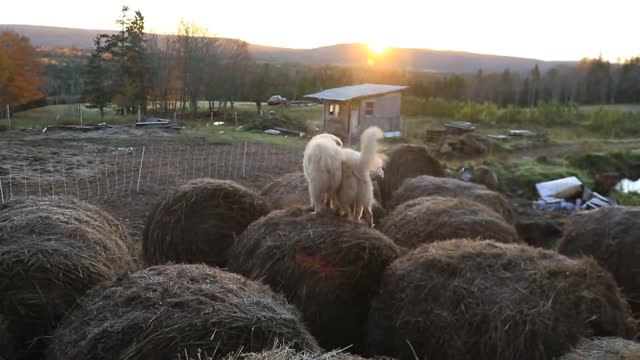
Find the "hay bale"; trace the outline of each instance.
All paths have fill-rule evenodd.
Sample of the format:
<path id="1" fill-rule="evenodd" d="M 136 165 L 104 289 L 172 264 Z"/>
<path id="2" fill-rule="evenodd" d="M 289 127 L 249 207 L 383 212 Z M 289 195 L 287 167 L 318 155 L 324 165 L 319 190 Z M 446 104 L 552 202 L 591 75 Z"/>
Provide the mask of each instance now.
<path id="1" fill-rule="evenodd" d="M 369 350 L 375 354 L 395 356 L 401 359 L 450 359 L 507 360 L 550 359 L 569 351 L 581 337 L 598 336 L 617 336 L 629 338 L 635 334 L 636 326 L 628 307 L 611 275 L 590 258 L 570 259 L 555 252 L 521 245 L 461 239 L 427 244 L 400 258 L 390 265 L 384 274 L 380 292 L 373 301 L 369 318 Z"/>
<path id="2" fill-rule="evenodd" d="M 562 217 L 554 217 L 544 214 L 544 216 L 523 216 L 519 218 L 515 226 L 519 236 L 523 241 L 532 246 L 547 248 L 553 248 L 562 236 L 562 233 L 566 218 Z"/>
<path id="3" fill-rule="evenodd" d="M 503 217 L 508 223 L 513 224 L 515 221 L 515 213 L 508 200 L 498 193 L 487 190 L 484 186 L 449 178 L 442 178 L 430 176 L 418 176 L 418 177 L 407 179 L 398 190 L 394 192 L 392 197 L 388 204 L 387 209 L 392 210 L 403 203 L 419 197 L 428 196 L 439 196 L 446 197 L 465 198 L 482 204 L 490 208 Z"/>
<path id="4" fill-rule="evenodd" d="M 443 168 L 436 158 L 433 157 L 425 146 L 403 144 L 394 148 L 387 152 L 388 159 L 384 167 L 384 171 L 385 175 L 381 185 L 382 204 L 386 207 L 394 191 L 399 188 L 406 179 L 422 175 L 429 175 L 439 177 L 443 177 L 445 174 Z"/>
<path id="5" fill-rule="evenodd" d="M 277 291 L 282 292 L 289 301 L 301 310 L 303 319 L 322 347 L 334 349 L 352 345 L 357 351 L 362 341 L 362 332 L 371 298 L 377 290 L 381 274 L 386 266 L 399 255 L 399 248 L 390 240 L 380 233 L 363 225 L 358 225 L 331 215 L 318 215 L 294 208 L 274 212 L 252 224 L 237 241 L 230 253 L 229 269 L 253 279 L 260 279 Z"/>
<path id="6" fill-rule="evenodd" d="M 14 347 L 14 343 L 13 339 L 9 333 L 8 328 L 8 321 L 5 320 L 1 314 L 0 316 L 0 360 L 11 360 L 15 358 Z"/>
<path id="7" fill-rule="evenodd" d="M 559 252 L 568 256 L 586 255 L 593 256 L 600 265 L 611 272 L 627 298 L 634 312 L 640 314 L 640 207 L 611 207 L 575 214 L 570 217 L 565 225 L 563 236 L 559 245 Z"/>
<path id="8" fill-rule="evenodd" d="M 514 227 L 504 222 L 502 217 L 484 205 L 462 198 L 450 198 L 433 196 L 418 198 L 405 203 L 393 210 L 383 221 L 379 229 L 396 242 L 400 246 L 411 249 L 425 243 L 460 238 L 476 238 L 506 243 L 521 242 Z"/>
<path id="9" fill-rule="evenodd" d="M 48 197 L 13 200 L 0 209 L 0 289 L 0 313 L 4 314 L 9 332 L 14 338 L 19 356 L 23 358 L 38 358 L 41 350 L 46 344 L 47 336 L 67 312 L 85 292 L 100 282 L 111 280 L 135 268 L 133 246 L 124 228 L 107 213 L 91 205 L 73 198 Z"/>
<path id="10" fill-rule="evenodd" d="M 488 167 L 484 165 L 480 165 L 473 169 L 473 174 L 472 181 L 484 185 L 488 189 L 496 192 L 499 188 L 499 183 L 498 178 L 496 173 Z"/>
<path id="11" fill-rule="evenodd" d="M 267 200 L 272 209 L 284 209 L 290 207 L 306 207 L 310 206 L 310 200 L 307 180 L 303 172 L 284 174 L 267 185 L 260 191 L 260 196 Z"/>
<path id="12" fill-rule="evenodd" d="M 604 338 L 582 339 L 579 343 L 575 350 L 559 358 L 559 360 L 636 360 L 640 359 L 640 343 L 619 338 L 613 337 L 602 337 Z"/>
<path id="13" fill-rule="evenodd" d="M 253 352 L 271 348 L 276 340 L 292 345 L 296 350 L 319 351 L 319 347 L 300 321 L 296 309 L 263 284 L 205 265 L 178 264 L 154 266 L 92 289 L 56 331 L 48 351 L 48 359 L 72 360 L 77 359 L 175 359 L 178 353 L 195 353 L 199 350 L 206 354 L 216 354 L 215 358 L 221 358 L 242 348 L 246 351 Z"/>
<path id="14" fill-rule="evenodd" d="M 297 351 L 288 346 L 275 344 L 272 349 L 256 353 L 238 352 L 237 353 L 228 355 L 224 360 L 364 360 L 364 358 L 338 350 L 327 353 L 314 353 L 307 351 Z M 196 354 L 189 354 L 188 358 L 181 356 L 180 359 L 191 360 L 213 360 L 212 356 L 203 357 Z"/>
<path id="15" fill-rule="evenodd" d="M 143 235 L 142 249 L 144 262 L 149 265 L 156 265 L 170 262 L 183 263 L 204 263 L 216 266 L 224 267 L 227 261 L 227 253 L 235 238 L 241 234 L 249 224 L 268 213 L 268 205 L 259 195 L 232 181 L 209 179 L 196 179 L 186 183 L 155 206 L 148 216 Z"/>

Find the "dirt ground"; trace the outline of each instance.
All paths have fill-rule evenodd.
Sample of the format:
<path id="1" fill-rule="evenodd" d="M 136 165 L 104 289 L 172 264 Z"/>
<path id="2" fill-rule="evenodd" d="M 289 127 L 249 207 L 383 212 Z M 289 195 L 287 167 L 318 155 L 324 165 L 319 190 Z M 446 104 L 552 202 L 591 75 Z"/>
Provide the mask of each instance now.
<path id="1" fill-rule="evenodd" d="M 147 213 L 152 206 L 179 184 L 194 178 L 209 177 L 234 180 L 249 188 L 257 191 L 275 178 L 285 173 L 301 170 L 302 151 L 294 147 L 240 143 L 228 144 L 211 143 L 202 138 L 184 135 L 174 130 L 150 129 L 118 128 L 89 132 L 63 131 L 44 133 L 37 131 L 15 131 L 2 133 L 0 137 L 0 178 L 2 182 L 2 196 L 5 201 L 27 196 L 70 195 L 100 206 L 116 217 L 126 226 L 133 238 L 140 239 Z"/>

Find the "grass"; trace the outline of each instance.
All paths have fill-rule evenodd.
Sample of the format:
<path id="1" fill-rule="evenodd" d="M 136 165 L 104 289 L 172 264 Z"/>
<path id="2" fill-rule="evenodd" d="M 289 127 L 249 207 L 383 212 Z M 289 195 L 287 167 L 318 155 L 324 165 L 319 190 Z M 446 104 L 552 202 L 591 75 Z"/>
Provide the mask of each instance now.
<path id="1" fill-rule="evenodd" d="M 640 104 L 607 104 L 603 105 L 583 105 L 578 108 L 582 111 L 589 112 L 593 112 L 601 109 L 613 111 L 623 112 L 627 112 L 640 113 Z"/>
<path id="2" fill-rule="evenodd" d="M 80 117 L 74 110 L 74 106 L 62 105 L 50 105 L 47 106 L 13 114 L 11 120 L 11 129 L 42 129 L 49 125 L 80 125 Z M 130 123 L 136 121 L 136 115 L 130 116 L 125 118 L 119 115 L 116 115 L 112 109 L 106 109 L 104 118 L 101 117 L 98 109 L 90 109 L 83 106 L 82 111 L 84 125 L 95 125 L 104 122 L 111 124 L 119 124 Z M 0 125 L 8 126 L 8 119 L 1 119 Z"/>

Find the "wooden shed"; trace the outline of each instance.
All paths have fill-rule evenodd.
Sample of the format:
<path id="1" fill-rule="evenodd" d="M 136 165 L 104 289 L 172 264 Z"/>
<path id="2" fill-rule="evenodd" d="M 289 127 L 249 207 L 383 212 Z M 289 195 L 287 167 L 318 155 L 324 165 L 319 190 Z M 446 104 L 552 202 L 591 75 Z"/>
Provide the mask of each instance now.
<path id="1" fill-rule="evenodd" d="M 406 86 L 372 84 L 362 84 L 353 86 L 348 86 L 326 90 L 304 96 L 307 98 L 316 100 L 324 104 L 323 121 L 323 131 L 327 131 L 340 137 L 349 144 L 357 142 L 362 131 L 370 126 L 379 126 L 384 132 L 386 137 L 400 137 L 401 123 L 401 93 L 409 87 Z"/>

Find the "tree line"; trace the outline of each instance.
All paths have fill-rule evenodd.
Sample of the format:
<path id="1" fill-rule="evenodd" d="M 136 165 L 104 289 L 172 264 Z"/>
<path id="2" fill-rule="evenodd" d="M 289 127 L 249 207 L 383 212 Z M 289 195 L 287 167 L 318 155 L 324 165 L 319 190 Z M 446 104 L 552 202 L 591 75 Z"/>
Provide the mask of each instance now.
<path id="1" fill-rule="evenodd" d="M 423 99 L 436 98 L 475 102 L 490 102 L 500 106 L 535 107 L 542 103 L 599 104 L 640 102 L 640 56 L 621 63 L 611 63 L 602 59 L 584 59 L 575 66 L 558 66 L 543 73 L 537 65 L 525 74 L 504 70 L 501 74 L 479 71 L 474 74 L 442 74 L 389 69 L 372 66 L 366 67 L 323 66 L 258 62 L 252 60 L 247 43 L 235 40 L 210 37 L 207 31 L 196 24 L 182 22 L 174 36 L 146 34 L 143 14 L 125 6 L 116 22 L 121 30 L 113 34 L 98 34 L 94 40 L 94 48 L 90 55 L 72 51 L 68 54 L 56 52 L 38 53 L 25 37 L 9 32 L 0 33 L 0 105 L 8 104 L 13 107 L 42 99 L 45 95 L 52 102 L 83 101 L 102 111 L 113 104 L 123 115 L 137 111 L 168 115 L 177 112 L 196 118 L 199 110 L 222 112 L 232 109 L 236 101 L 255 101 L 259 113 L 262 103 L 271 95 L 278 94 L 293 100 L 302 99 L 304 95 L 329 88 L 367 82 L 410 85 L 409 94 Z"/>

